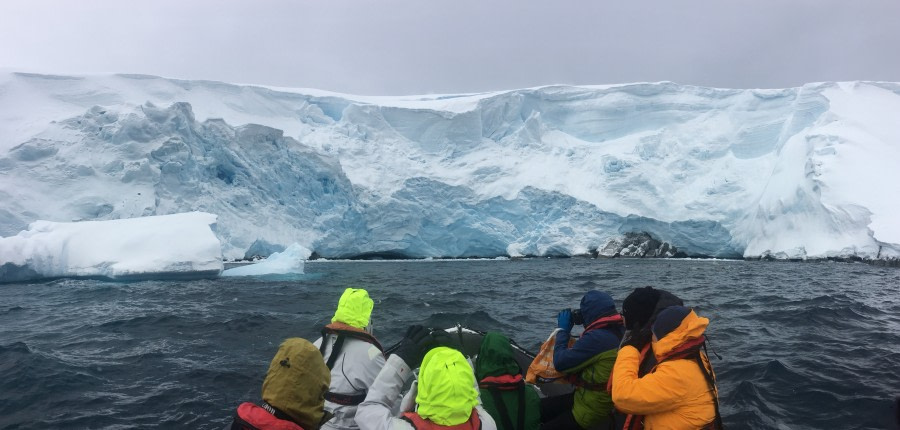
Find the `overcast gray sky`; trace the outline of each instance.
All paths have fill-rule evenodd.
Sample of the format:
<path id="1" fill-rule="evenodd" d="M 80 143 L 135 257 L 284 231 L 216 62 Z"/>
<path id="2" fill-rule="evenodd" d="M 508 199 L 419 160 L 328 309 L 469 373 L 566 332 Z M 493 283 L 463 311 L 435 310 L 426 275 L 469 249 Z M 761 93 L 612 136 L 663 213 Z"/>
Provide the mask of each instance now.
<path id="1" fill-rule="evenodd" d="M 357 94 L 406 94 L 472 92 L 557 84 L 599 84 L 668 80 L 686 84 L 742 88 L 792 87 L 808 82 L 843 80 L 900 80 L 900 0 L 681 0 L 647 1 L 597 0 L 590 1 L 470 0 L 435 1 L 354 0 L 291 1 L 168 0 L 136 1 L 112 0 L 0 0 L 0 68 L 51 73 L 144 73 L 171 77 L 324 89 Z"/>

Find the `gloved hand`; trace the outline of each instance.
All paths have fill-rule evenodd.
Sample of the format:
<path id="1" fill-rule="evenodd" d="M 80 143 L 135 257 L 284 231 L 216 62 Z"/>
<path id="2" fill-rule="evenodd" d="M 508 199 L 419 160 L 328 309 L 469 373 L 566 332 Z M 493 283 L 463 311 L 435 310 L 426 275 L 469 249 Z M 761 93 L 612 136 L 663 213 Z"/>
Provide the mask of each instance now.
<path id="1" fill-rule="evenodd" d="M 430 331 L 421 325 L 411 325 L 408 329 L 405 336 L 395 352 L 405 363 L 413 369 L 419 367 L 424 356 L 427 343 L 431 343 L 433 339 L 430 335 Z"/>
<path id="2" fill-rule="evenodd" d="M 430 349 L 443 346 L 459 350 L 461 346 L 458 341 L 445 330 L 435 330 L 430 333 L 431 340 L 426 342 L 426 347 L 423 351 L 423 357 Z"/>
<path id="3" fill-rule="evenodd" d="M 568 308 L 559 312 L 558 317 L 558 327 L 567 333 L 571 331 L 574 326 L 574 324 L 571 311 Z"/>
<path id="4" fill-rule="evenodd" d="M 634 347 L 640 352 L 646 345 L 652 341 L 652 333 L 649 327 L 642 327 L 630 331 L 627 337 L 623 340 L 622 345 L 623 346 L 629 345 Z"/>

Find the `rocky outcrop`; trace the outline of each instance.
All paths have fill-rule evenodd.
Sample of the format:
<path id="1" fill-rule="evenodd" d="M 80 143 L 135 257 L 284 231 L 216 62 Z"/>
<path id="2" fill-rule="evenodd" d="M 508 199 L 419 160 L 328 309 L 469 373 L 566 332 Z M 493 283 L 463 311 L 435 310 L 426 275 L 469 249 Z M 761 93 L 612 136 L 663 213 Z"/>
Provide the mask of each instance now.
<path id="1" fill-rule="evenodd" d="M 659 241 L 646 232 L 632 232 L 624 234 L 623 238 L 610 240 L 605 246 L 597 250 L 597 256 L 609 258 L 621 257 L 642 258 L 662 258 L 685 257 L 685 253 L 680 253 L 675 247 L 667 242 Z"/>

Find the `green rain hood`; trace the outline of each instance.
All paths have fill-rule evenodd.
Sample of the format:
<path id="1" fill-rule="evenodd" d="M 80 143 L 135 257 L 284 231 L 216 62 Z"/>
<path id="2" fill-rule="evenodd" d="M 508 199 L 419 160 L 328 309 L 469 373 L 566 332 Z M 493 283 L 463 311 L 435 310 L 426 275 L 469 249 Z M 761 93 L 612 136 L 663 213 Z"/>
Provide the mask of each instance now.
<path id="1" fill-rule="evenodd" d="M 488 332 L 483 339 L 480 348 L 476 361 L 476 377 L 479 381 L 487 377 L 491 376 L 514 375 L 520 373 L 520 368 L 513 356 L 513 352 L 508 338 L 500 333 L 492 332 Z"/>
<path id="2" fill-rule="evenodd" d="M 508 420 L 509 426 L 517 426 L 519 421 L 519 414 L 524 413 L 524 430 L 538 430 L 540 426 L 540 399 L 533 386 L 524 385 L 519 389 L 503 389 L 491 388 L 486 383 L 480 390 L 481 398 L 484 409 L 492 416 L 499 430 L 518 430 L 514 428 L 508 428 L 507 422 L 501 415 L 501 409 L 498 405 L 498 401 L 503 403 L 508 414 Z M 483 339 L 476 361 L 476 376 L 479 381 L 496 377 L 521 375 L 520 367 L 514 358 L 512 347 L 508 338 L 500 333 L 488 332 Z M 524 411 L 519 410 L 519 394 L 524 395 Z"/>

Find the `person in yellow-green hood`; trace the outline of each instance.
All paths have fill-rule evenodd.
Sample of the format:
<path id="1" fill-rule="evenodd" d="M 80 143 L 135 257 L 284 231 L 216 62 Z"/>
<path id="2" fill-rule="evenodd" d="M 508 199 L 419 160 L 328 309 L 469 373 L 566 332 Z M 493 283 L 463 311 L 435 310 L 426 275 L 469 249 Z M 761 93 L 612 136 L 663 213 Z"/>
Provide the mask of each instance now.
<path id="1" fill-rule="evenodd" d="M 395 353 L 391 354 L 369 391 L 365 400 L 358 408 L 356 418 L 361 430 L 497 430 L 494 420 L 481 406 L 472 366 L 460 352 L 450 348 L 437 346 L 438 342 L 428 329 L 418 325 L 410 327 Z M 412 385 L 410 395 L 414 394 L 415 404 L 414 410 L 401 410 L 401 391 L 413 377 L 415 368 L 420 368 L 417 383 Z M 395 416 L 399 410 L 401 417 Z"/>
<path id="2" fill-rule="evenodd" d="M 705 351 L 705 331 L 709 323 L 709 319 L 700 317 L 692 310 L 683 306 L 670 306 L 660 312 L 652 326 L 649 339 L 657 364 L 648 374 L 638 377 L 641 351 L 648 339 L 639 333 L 625 339 L 614 366 L 612 376 L 612 398 L 616 409 L 636 417 L 625 425 L 627 430 L 694 429 L 722 429 L 722 424 L 718 406 L 718 394 L 713 370 Z"/>
<path id="3" fill-rule="evenodd" d="M 365 289 L 347 288 L 340 297 L 337 308 L 331 322 L 322 329 L 322 337 L 315 342 L 326 362 L 331 374 L 330 390 L 325 395 L 325 409 L 335 416 L 323 425 L 323 430 L 355 430 L 359 428 L 355 418 L 357 407 L 365 398 L 368 390 L 385 363 L 382 347 L 371 331 L 371 314 L 375 304 Z"/>
<path id="4" fill-rule="evenodd" d="M 242 403 L 238 408 L 230 428 L 232 430 L 317 430 L 329 416 L 324 410 L 324 395 L 329 386 L 330 374 L 318 351 L 309 341 L 301 338 L 290 338 L 283 342 L 271 362 L 262 387 L 262 403 L 259 405 L 249 402 Z"/>

